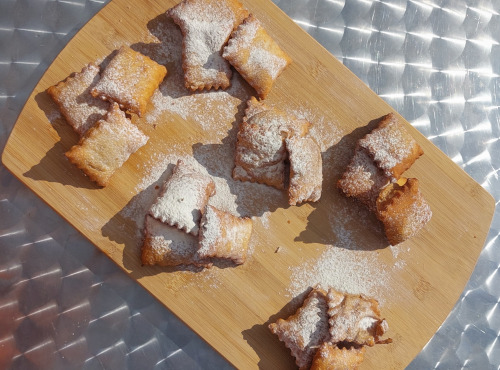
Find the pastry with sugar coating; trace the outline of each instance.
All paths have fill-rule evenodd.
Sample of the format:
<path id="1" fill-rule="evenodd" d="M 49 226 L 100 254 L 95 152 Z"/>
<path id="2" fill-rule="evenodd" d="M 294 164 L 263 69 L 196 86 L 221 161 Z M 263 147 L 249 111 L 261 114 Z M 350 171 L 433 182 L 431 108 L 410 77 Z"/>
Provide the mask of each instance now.
<path id="1" fill-rule="evenodd" d="M 383 117 L 377 127 L 364 137 L 358 141 L 358 145 L 366 151 L 386 176 L 391 177 L 396 180 L 423 154 L 423 150 L 411 135 L 398 120 L 392 112 Z"/>
<path id="2" fill-rule="evenodd" d="M 355 370 L 359 368 L 364 359 L 364 354 L 366 351 L 366 347 L 356 347 L 352 346 L 348 348 L 344 347 L 340 348 L 337 345 L 330 342 L 325 342 L 319 348 L 314 357 L 310 370 Z"/>
<path id="3" fill-rule="evenodd" d="M 200 259 L 213 258 L 224 258 L 232 260 L 236 264 L 241 264 L 245 262 L 247 257 L 249 243 L 252 230 L 252 220 L 249 218 L 241 218 L 216 208 L 210 205 L 208 205 L 200 221 L 199 246 L 197 253 Z"/>
<path id="4" fill-rule="evenodd" d="M 144 227 L 144 238 L 141 250 L 141 261 L 143 265 L 172 266 L 194 264 L 200 265 L 203 262 L 195 258 L 196 252 L 198 248 L 198 241 L 196 237 L 192 235 L 170 226 L 154 218 L 150 215 L 146 215 Z"/>
<path id="5" fill-rule="evenodd" d="M 329 333 L 328 322 L 326 292 L 318 288 L 313 288 L 299 309 L 293 314 L 285 320 L 280 318 L 274 323 L 269 324 L 270 331 L 280 339 L 290 351 L 300 369 L 309 369 L 312 363 L 313 358 L 319 346 L 329 339 Z"/>
<path id="6" fill-rule="evenodd" d="M 386 236 L 391 245 L 396 245 L 414 236 L 425 226 L 432 216 L 431 208 L 423 196 L 419 189 L 419 181 L 415 178 L 406 179 L 402 178 L 398 182 L 389 184 L 381 191 L 376 203 L 376 217 L 383 223 Z"/>
<path id="7" fill-rule="evenodd" d="M 362 295 L 350 294 L 345 294 L 329 288 L 327 296 L 330 338 L 331 342 L 348 344 L 352 346 L 373 346 L 378 343 L 391 343 L 391 339 L 382 340 L 381 337 L 385 334 L 388 329 L 387 322 L 382 317 L 376 299 L 366 297 Z"/>
<path id="8" fill-rule="evenodd" d="M 99 120 L 103 119 L 109 110 L 110 103 L 97 98 L 93 97 L 90 92 L 100 78 L 99 74 L 100 68 L 95 63 L 90 63 L 79 72 L 69 77 L 55 85 L 48 88 L 47 92 L 58 106 L 61 113 L 69 124 L 81 137 Z"/>
<path id="9" fill-rule="evenodd" d="M 149 210 L 149 214 L 159 220 L 193 235 L 198 235 L 201 215 L 207 204 L 209 197 L 215 194 L 215 184 L 211 177 L 207 174 L 203 174 L 182 160 L 178 160 L 171 176 L 164 184 L 161 193 Z"/>
<path id="10" fill-rule="evenodd" d="M 256 91 L 259 97 L 263 99 L 268 95 L 275 81 L 287 66 L 292 62 L 291 58 L 287 55 L 269 35 L 262 26 L 259 20 L 250 14 L 238 27 L 232 34 L 222 54 L 242 76 Z"/>
<path id="11" fill-rule="evenodd" d="M 372 159 L 363 148 L 357 146 L 354 155 L 342 176 L 337 183 L 337 186 L 345 196 L 355 198 L 368 207 L 371 211 L 375 211 L 376 207 L 376 201 L 382 188 L 389 184 L 390 178 L 384 174 L 384 172 L 376 166 Z"/>
<path id="12" fill-rule="evenodd" d="M 65 153 L 66 157 L 86 174 L 91 180 L 96 182 L 99 186 L 106 186 L 114 173 L 118 169 L 126 162 L 128 158 L 148 141 L 148 137 L 141 132 L 125 115 L 120 109 L 117 103 L 113 103 L 105 119 L 99 121 L 91 128 L 87 132 L 77 145 L 73 146 L 69 151 Z"/>
<path id="13" fill-rule="evenodd" d="M 238 0 L 184 0 L 166 12 L 180 28 L 183 35 L 183 65 L 185 85 L 191 91 L 215 88 L 227 89 L 230 85 L 232 73 L 230 65 L 222 56 L 222 49 L 234 29 L 248 16 L 248 12 Z"/>
<path id="14" fill-rule="evenodd" d="M 290 164 L 290 178 L 288 192 L 289 204 L 294 205 L 309 201 L 314 202 L 318 201 L 321 197 L 323 176 L 322 173 L 322 160 L 320 146 L 310 137 L 293 136 L 286 139 L 285 142 Z"/>
<path id="15" fill-rule="evenodd" d="M 288 137 L 295 136 L 303 136 L 309 131 L 310 123 L 287 114 L 280 110 L 271 107 L 259 101 L 252 97 L 248 102 L 243 121 L 240 125 L 237 137 L 235 156 L 235 167 L 233 171 L 233 178 L 242 181 L 248 181 L 261 183 L 281 189 L 285 189 L 285 162 L 287 155 L 284 139 Z"/>
<path id="16" fill-rule="evenodd" d="M 121 108 L 141 116 L 145 113 L 149 101 L 154 92 L 159 86 L 167 74 L 166 68 L 152 60 L 148 57 L 134 50 L 127 46 L 122 46 L 111 60 L 102 73 L 101 80 L 92 88 L 91 93 L 94 97 L 98 97 L 105 100 L 117 102 Z"/>

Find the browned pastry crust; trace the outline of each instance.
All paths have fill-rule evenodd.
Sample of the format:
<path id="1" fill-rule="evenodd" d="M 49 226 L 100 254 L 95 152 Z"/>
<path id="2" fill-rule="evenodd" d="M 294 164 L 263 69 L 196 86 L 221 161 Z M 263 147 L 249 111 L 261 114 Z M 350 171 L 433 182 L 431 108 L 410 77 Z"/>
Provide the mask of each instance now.
<path id="1" fill-rule="evenodd" d="M 320 146 L 310 137 L 293 136 L 285 140 L 290 166 L 290 179 L 288 193 L 290 205 L 295 205 L 308 201 L 315 202 L 319 200 L 321 196 L 323 176 L 322 175 L 322 160 Z"/>
<path id="2" fill-rule="evenodd" d="M 91 91 L 91 94 L 102 99 L 119 103 L 120 107 L 141 116 L 145 113 L 149 101 L 155 90 L 157 89 L 167 73 L 166 68 L 140 53 L 133 50 L 127 46 L 122 46 L 103 71 L 101 78 Z"/>
<path id="3" fill-rule="evenodd" d="M 87 175 L 91 180 L 96 182 L 99 186 L 106 186 L 114 172 L 123 165 L 128 158 L 141 147 L 146 144 L 148 137 L 141 132 L 138 128 L 127 119 L 124 112 L 120 110 L 118 104 L 114 103 L 104 120 L 98 121 L 95 126 L 89 129 L 78 145 L 73 146 L 69 151 L 65 153 L 67 158 Z"/>
<path id="4" fill-rule="evenodd" d="M 180 28 L 183 35 L 183 64 L 185 87 L 193 91 L 205 89 L 218 88 L 227 89 L 230 85 L 232 72 L 229 63 L 221 56 L 223 47 L 234 29 L 248 16 L 248 12 L 238 0 L 184 0 L 166 12 Z"/>
<path id="5" fill-rule="evenodd" d="M 228 60 L 231 64 L 256 91 L 261 100 L 265 98 L 271 89 L 274 82 L 286 67 L 290 64 L 292 60 L 277 44 L 269 35 L 254 16 L 250 14 L 238 27 L 231 36 L 228 43 L 223 52 L 223 57 Z"/>
<path id="6" fill-rule="evenodd" d="M 340 348 L 336 345 L 330 342 L 324 342 L 315 354 L 310 370 L 355 370 L 359 368 L 364 359 L 364 354 L 366 350 L 366 347 L 360 347 Z"/>
<path id="7" fill-rule="evenodd" d="M 248 249 L 252 228 L 252 220 L 249 218 L 241 218 L 208 205 L 200 221 L 199 246 L 197 253 L 200 259 L 213 258 L 211 257 L 231 259 L 235 264 L 241 264 L 245 262 L 247 258 Z"/>
<path id="8" fill-rule="evenodd" d="M 69 77 L 55 85 L 48 88 L 47 92 L 58 106 L 62 115 L 63 115 L 69 125 L 81 136 L 85 134 L 89 128 L 93 126 L 99 120 L 103 119 L 109 110 L 109 103 L 94 97 L 90 94 L 91 90 L 99 80 L 99 68 L 95 63 L 90 63 L 79 72 Z"/>
<path id="9" fill-rule="evenodd" d="M 330 288 L 327 295 L 328 312 L 331 338 L 331 342 L 347 344 L 358 347 L 366 345 L 373 346 L 377 343 L 386 343 L 391 340 L 380 340 L 388 329 L 387 322 L 381 316 L 377 300 L 360 295 L 346 294 L 338 292 Z"/>
<path id="10" fill-rule="evenodd" d="M 385 175 L 383 171 L 376 166 L 371 158 L 364 149 L 358 146 L 353 157 L 346 170 L 337 184 L 338 188 L 348 197 L 353 197 L 368 207 L 371 211 L 375 211 L 376 207 L 375 203 L 382 188 L 389 184 L 390 178 Z"/>
<path id="11" fill-rule="evenodd" d="M 295 313 L 285 320 L 280 318 L 274 323 L 269 324 L 269 328 L 273 334 L 276 334 L 280 340 L 284 342 L 285 346 L 290 349 L 291 353 L 296 358 L 296 363 L 300 369 L 308 369 L 311 365 L 314 356 L 318 348 L 329 339 L 327 309 L 326 294 L 323 290 L 315 288 L 309 294 L 300 308 Z"/>
<path id="12" fill-rule="evenodd" d="M 382 190 L 376 202 L 376 217 L 383 223 L 386 236 L 391 245 L 396 245 L 414 236 L 422 229 L 432 216 L 432 212 L 429 205 L 419 190 L 419 181 L 415 178 L 410 178 L 394 183 L 390 184 Z"/>
<path id="13" fill-rule="evenodd" d="M 315 287 L 311 291 L 300 308 L 295 313 L 285 320 L 280 318 L 274 323 L 269 324 L 269 328 L 273 334 L 277 335 L 294 356 L 297 364 L 302 369 L 356 369 L 362 362 L 366 346 L 391 343 L 392 339 L 381 339 L 388 329 L 387 321 L 381 318 L 377 300 L 362 295 L 344 294 L 330 288 L 327 293 L 319 287 Z"/>
<path id="14" fill-rule="evenodd" d="M 198 241 L 196 237 L 168 225 L 156 219 L 149 215 L 146 215 L 144 229 L 144 238 L 141 250 L 141 260 L 143 265 L 149 265 L 172 266 L 192 264 L 195 260 L 195 254 L 198 248 Z"/>
<path id="15" fill-rule="evenodd" d="M 179 159 L 171 176 L 164 184 L 160 195 L 150 209 L 149 214 L 167 224 L 178 228 L 194 235 L 198 235 L 201 215 L 207 204 L 209 197 L 215 194 L 215 184 L 210 176 L 202 173 L 183 161 Z"/>
<path id="16" fill-rule="evenodd" d="M 281 189 L 285 189 L 285 161 L 287 154 L 284 141 L 286 137 L 296 136 L 303 136 L 308 132 L 310 123 L 296 118 L 256 100 L 253 96 L 248 102 L 245 116 L 238 130 L 235 157 L 235 167 L 233 171 L 233 178 L 237 180 L 263 183 Z"/>
<path id="17" fill-rule="evenodd" d="M 423 153 L 422 149 L 415 140 L 398 120 L 394 113 L 388 113 L 381 121 L 378 126 L 363 138 L 359 140 L 358 145 L 366 151 L 386 176 L 398 179 Z"/>

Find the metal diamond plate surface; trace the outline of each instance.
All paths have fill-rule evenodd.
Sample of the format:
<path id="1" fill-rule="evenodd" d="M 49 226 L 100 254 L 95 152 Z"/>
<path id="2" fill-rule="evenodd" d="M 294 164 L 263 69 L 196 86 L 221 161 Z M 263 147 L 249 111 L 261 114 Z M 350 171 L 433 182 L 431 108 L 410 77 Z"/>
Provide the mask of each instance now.
<path id="1" fill-rule="evenodd" d="M 500 363 L 500 191 L 500 0 L 428 0 L 273 0 L 277 5 L 494 196 L 497 208 L 487 241 L 469 283 L 448 318 L 426 346 L 410 365 L 409 369 L 500 369 Z M 12 176 L 4 167 L 0 167 L 0 368 L 21 369 L 160 369 L 169 368 L 196 369 L 223 369 L 231 367 L 202 340 L 120 270 L 92 245 Z M 0 152 L 4 147 L 8 136 L 28 96 L 45 70 L 69 40 L 108 0 L 0 0 Z"/>

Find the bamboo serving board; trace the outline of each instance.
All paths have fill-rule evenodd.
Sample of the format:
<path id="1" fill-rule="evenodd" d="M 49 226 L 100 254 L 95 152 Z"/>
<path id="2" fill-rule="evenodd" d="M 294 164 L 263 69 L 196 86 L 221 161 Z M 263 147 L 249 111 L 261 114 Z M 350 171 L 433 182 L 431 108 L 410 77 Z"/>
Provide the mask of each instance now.
<path id="1" fill-rule="evenodd" d="M 285 110 L 306 111 L 316 127 L 315 134 L 322 143 L 324 166 L 323 197 L 319 203 L 292 207 L 286 205 L 286 196 L 269 197 L 269 190 L 262 185 L 248 185 L 253 189 L 262 189 L 262 198 L 253 192 L 250 201 L 242 194 L 237 194 L 237 201 L 252 203 L 255 218 L 251 255 L 247 263 L 239 267 L 213 268 L 209 271 L 142 267 L 139 260 L 140 234 L 136 223 L 125 216 L 123 210 L 140 198 L 141 184 L 153 159 L 174 155 L 199 157 L 202 152 L 219 151 L 222 157 L 231 157 L 235 132 L 251 89 L 242 82 L 234 114 L 223 116 L 207 128 L 199 118 L 216 114 L 213 106 L 196 105 L 188 115 L 169 111 L 159 115 L 132 119 L 151 139 L 115 175 L 107 188 L 98 188 L 64 158 L 64 153 L 77 142 L 77 137 L 61 118 L 54 118 L 54 106 L 45 90 L 92 61 L 102 61 L 122 44 L 141 46 L 143 50 L 153 50 L 161 44 L 171 42 L 168 31 L 156 33 L 164 20 L 163 13 L 177 1 L 138 0 L 131 6 L 128 0 L 113 0 L 74 37 L 46 72 L 26 103 L 4 150 L 2 161 L 9 170 L 226 358 L 238 368 L 286 369 L 294 366 L 289 352 L 267 328 L 268 323 L 291 314 L 298 307 L 290 288 L 294 271 L 313 266 L 330 248 L 343 248 L 345 253 L 365 253 L 367 261 L 377 261 L 384 271 L 376 271 L 378 265 L 366 266 L 367 280 L 375 273 L 385 275 L 384 288 L 377 290 L 394 343 L 367 349 L 363 369 L 393 369 L 405 367 L 428 341 L 451 310 L 470 276 L 487 235 L 494 211 L 494 200 L 488 193 L 415 129 L 406 123 L 409 130 L 426 152 L 405 175 L 420 179 L 421 188 L 433 211 L 433 218 L 419 235 L 397 247 L 389 247 L 377 222 L 361 206 L 340 196 L 334 186 L 352 154 L 355 141 L 367 132 L 366 125 L 393 110 L 389 106 L 273 4 L 267 0 L 242 1 L 259 18 L 269 33 L 293 59 L 293 64 L 282 73 L 266 101 Z M 349 232 L 352 252 L 332 223 L 349 219 L 339 230 Z M 178 66 L 167 64 L 170 79 Z M 205 155 L 203 164 L 210 168 L 210 156 Z"/>

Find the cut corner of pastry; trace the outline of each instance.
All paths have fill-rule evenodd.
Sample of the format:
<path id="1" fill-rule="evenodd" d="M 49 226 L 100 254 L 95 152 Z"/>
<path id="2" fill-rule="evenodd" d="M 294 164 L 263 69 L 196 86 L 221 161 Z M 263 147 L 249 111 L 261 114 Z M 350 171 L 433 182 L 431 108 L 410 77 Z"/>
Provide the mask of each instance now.
<path id="1" fill-rule="evenodd" d="M 104 100 L 113 101 L 119 103 L 120 107 L 141 116 L 145 113 L 149 101 L 154 92 L 159 86 L 165 77 L 167 73 L 166 67 L 157 63 L 147 56 L 139 52 L 134 50 L 130 46 L 122 45 L 101 73 L 101 77 L 97 84 L 92 88 L 91 93 L 94 97 L 98 97 Z"/>
<path id="2" fill-rule="evenodd" d="M 388 185 L 381 191 L 376 204 L 376 216 L 383 224 L 386 236 L 391 245 L 396 245 L 416 235 L 430 220 L 432 216 L 432 211 L 428 203 L 425 199 L 419 188 L 419 181 L 415 178 L 402 178 L 401 181 L 395 182 Z"/>
<path id="3" fill-rule="evenodd" d="M 275 81 L 283 71 L 292 61 L 290 57 L 284 52 L 262 26 L 259 20 L 251 13 L 236 29 L 231 35 L 227 45 L 225 47 L 222 55 L 242 76 L 256 91 L 260 99 L 264 99 L 270 91 Z"/>

